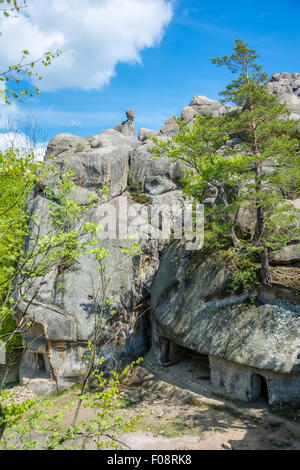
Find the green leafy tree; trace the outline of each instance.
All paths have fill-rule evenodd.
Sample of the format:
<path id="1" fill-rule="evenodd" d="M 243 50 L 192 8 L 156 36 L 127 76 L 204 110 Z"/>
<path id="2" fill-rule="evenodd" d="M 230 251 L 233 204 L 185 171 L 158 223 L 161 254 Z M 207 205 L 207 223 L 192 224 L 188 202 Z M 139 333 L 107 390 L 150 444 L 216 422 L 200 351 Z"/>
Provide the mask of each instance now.
<path id="1" fill-rule="evenodd" d="M 91 284 L 93 292 L 93 314 L 95 321 L 93 336 L 89 342 L 83 358 L 86 363 L 86 373 L 83 379 L 77 403 L 74 407 L 74 415 L 71 426 L 64 432 L 58 425 L 64 418 L 63 414 L 53 416 L 44 409 L 37 410 L 34 406 L 34 401 L 28 400 L 22 405 L 6 404 L 11 395 L 5 390 L 0 393 L 0 439 L 4 436 L 2 444 L 6 448 L 14 448 L 16 440 L 20 448 L 34 448 L 42 443 L 35 437 L 40 434 L 46 436 L 45 448 L 57 448 L 68 445 L 84 432 L 85 442 L 93 438 L 99 450 L 106 446 L 116 447 L 117 443 L 121 443 L 117 436 L 121 432 L 129 432 L 140 417 L 136 416 L 127 421 L 115 413 L 119 405 L 118 395 L 120 374 L 112 371 L 109 379 L 105 378 L 101 368 L 104 362 L 102 354 L 103 348 L 117 337 L 124 328 L 116 322 L 114 330 L 105 335 L 108 319 L 115 314 L 114 304 L 108 298 L 108 289 L 111 279 L 116 275 L 126 259 L 141 253 L 139 246 L 134 240 L 128 240 L 121 249 L 123 256 L 113 272 L 107 273 L 107 259 L 110 255 L 109 250 L 103 246 L 98 234 L 98 225 L 89 221 L 89 213 L 101 199 L 95 194 L 89 196 L 89 201 L 83 205 L 76 202 L 75 192 L 78 188 L 74 183 L 74 174 L 71 168 L 61 171 L 60 166 L 50 160 L 46 163 L 34 163 L 30 173 L 35 183 L 35 189 L 44 195 L 45 207 L 40 207 L 38 216 L 29 218 L 25 209 L 24 233 L 27 239 L 25 244 L 16 250 L 19 256 L 4 277 L 3 287 L 5 292 L 0 305 L 0 321 L 13 317 L 15 311 L 22 311 L 22 315 L 13 331 L 2 331 L 0 337 L 6 344 L 17 335 L 25 334 L 34 324 L 30 314 L 30 307 L 38 294 L 48 274 L 57 267 L 61 270 L 68 269 L 84 255 L 89 256 L 96 264 L 95 272 L 90 272 Z M 81 406 L 91 406 L 95 411 L 95 417 L 92 422 L 81 424 L 77 423 Z M 92 379 L 101 390 L 91 395 L 87 389 Z M 41 223 L 46 217 L 49 222 L 46 235 L 41 233 Z M 33 191 L 26 197 L 26 204 L 30 204 L 37 192 Z M 16 175 L 25 162 L 17 160 Z M 6 171 L 11 173 L 11 169 L 6 166 Z M 28 425 L 24 424 L 25 414 Z M 128 368 L 121 375 L 127 374 Z M 8 428 L 8 434 L 3 432 Z"/>
<path id="2" fill-rule="evenodd" d="M 233 54 L 214 59 L 211 61 L 218 66 L 224 66 L 237 75 L 236 80 L 229 84 L 221 94 L 226 102 L 230 102 L 237 106 L 236 110 L 227 115 L 227 131 L 230 135 L 241 136 L 244 142 L 243 150 L 251 159 L 254 178 L 254 184 L 247 183 L 248 194 L 247 198 L 256 206 L 257 220 L 257 231 L 254 243 L 260 257 L 262 282 L 267 286 L 271 281 L 271 275 L 269 261 L 269 253 L 272 248 L 283 246 L 289 241 L 291 234 L 280 234 L 279 228 L 283 228 L 287 222 L 292 222 L 290 215 L 291 206 L 287 204 L 282 204 L 282 194 L 277 193 L 278 186 L 276 182 L 280 178 L 283 192 L 288 193 L 288 182 L 286 168 L 299 176 L 299 157 L 296 153 L 299 149 L 299 123 L 292 120 L 287 119 L 290 113 L 284 104 L 280 104 L 272 94 L 268 93 L 268 76 L 256 62 L 258 55 L 255 50 L 249 49 L 246 43 L 237 38 Z M 264 162 L 273 162 L 274 171 L 269 174 L 263 170 Z M 272 230 L 277 227 L 275 234 Z"/>
<path id="3" fill-rule="evenodd" d="M 154 157 L 166 156 L 175 161 L 180 160 L 186 165 L 185 176 L 182 180 L 185 195 L 201 201 L 205 198 L 205 188 L 212 187 L 218 192 L 215 206 L 205 210 L 206 242 L 213 244 L 215 248 L 227 249 L 226 240 L 230 239 L 234 247 L 231 252 L 240 268 L 233 278 L 233 288 L 241 286 L 248 288 L 257 281 L 257 261 L 260 265 L 260 280 L 266 285 L 270 284 L 271 278 L 269 259 L 270 252 L 284 246 L 290 241 L 296 238 L 300 231 L 294 227 L 296 209 L 287 198 L 294 198 L 300 191 L 299 122 L 287 119 L 290 113 L 285 105 L 278 103 L 275 97 L 268 93 L 267 83 L 268 77 L 256 63 L 258 55 L 241 40 L 237 40 L 233 55 L 211 60 L 216 64 L 227 67 L 239 76 L 222 93 L 225 101 L 236 106 L 225 115 L 220 117 L 209 117 L 197 116 L 191 128 L 179 119 L 175 118 L 180 128 L 178 134 L 167 141 L 152 138 L 155 144 L 150 150 Z M 236 215 L 239 209 L 246 206 L 254 207 L 256 212 L 257 225 L 255 237 L 245 240 L 237 236 L 234 225 Z M 240 144 L 233 147 L 226 144 L 227 140 L 235 137 L 240 137 Z"/>
<path id="4" fill-rule="evenodd" d="M 113 371 L 110 379 L 106 379 L 100 369 L 104 360 L 101 347 L 102 334 L 106 326 L 107 315 L 114 315 L 113 305 L 107 298 L 107 289 L 113 273 L 108 275 L 106 271 L 106 258 L 110 255 L 97 236 L 97 225 L 86 221 L 87 214 L 99 200 L 98 196 L 92 194 L 84 206 L 77 203 L 73 193 L 78 189 L 74 182 L 73 168 L 62 168 L 61 162 L 36 162 L 33 152 L 12 146 L 7 151 L 0 153 L 0 340 L 5 345 L 7 352 L 22 350 L 21 336 L 34 325 L 30 313 L 30 307 L 38 294 L 48 273 L 57 267 L 61 270 L 68 269 L 85 253 L 97 262 L 96 272 L 91 274 L 93 290 L 95 324 L 94 335 L 89 343 L 84 358 L 86 362 L 86 371 L 77 404 L 69 404 L 74 411 L 72 426 L 66 432 L 59 427 L 64 418 L 64 413 L 49 413 L 52 403 L 42 408 L 31 399 L 19 404 L 14 402 L 14 392 L 3 389 L 4 377 L 0 386 L 0 442 L 3 449 L 14 448 L 32 449 L 40 445 L 39 435 L 44 439 L 44 448 L 52 449 L 62 447 L 84 433 L 83 448 L 90 439 L 94 439 L 99 450 L 105 446 L 114 448 L 120 443 L 117 436 L 120 431 L 129 432 L 140 417 L 131 418 L 129 422 L 113 412 L 119 407 L 118 390 L 120 375 Z M 34 66 L 41 62 L 46 68 L 60 52 L 53 53 L 47 52 L 39 59 L 30 59 L 28 50 L 23 50 L 21 60 L 0 73 L 0 80 L 4 86 L 2 94 L 6 103 L 23 96 L 39 93 L 39 89 L 20 88 L 24 79 L 32 79 Z M 26 8 L 26 1 L 0 0 L 0 9 L 5 17 L 18 14 L 21 8 Z M 95 417 L 92 423 L 78 425 L 77 420 L 82 403 L 95 409 Z M 29 209 L 38 191 L 46 205 L 41 210 L 38 217 L 29 217 Z M 134 256 L 141 251 L 134 241 L 130 246 L 123 246 L 123 256 Z M 97 381 L 100 391 L 91 395 L 86 391 L 91 378 Z M 49 221 L 47 234 L 41 233 L 41 221 L 46 217 Z M 22 312 L 17 324 L 14 319 L 16 312 Z M 118 328 L 107 341 L 111 341 L 119 333 Z M 126 375 L 128 367 L 121 374 Z M 40 74 L 34 74 L 41 80 Z"/>
<path id="5" fill-rule="evenodd" d="M 246 156 L 234 155 L 224 159 L 224 155 L 230 150 L 226 146 L 226 142 L 230 136 L 224 131 L 225 121 L 223 117 L 210 117 L 196 116 L 192 129 L 180 119 L 175 118 L 180 130 L 171 140 L 163 141 L 155 137 L 151 138 L 156 144 L 148 150 L 157 158 L 165 155 L 175 162 L 179 160 L 186 165 L 185 175 L 182 180 L 185 197 L 202 201 L 205 196 L 205 191 L 208 186 L 215 189 L 218 194 L 220 204 L 222 208 L 222 215 L 218 213 L 218 207 L 214 207 L 213 210 L 206 208 L 206 230 L 208 230 L 208 219 L 211 219 L 210 228 L 216 237 L 224 235 L 228 240 L 228 231 L 233 245 L 238 245 L 239 241 L 235 233 L 231 217 L 236 206 L 229 201 L 227 188 L 233 187 L 240 182 L 241 175 L 248 167 L 248 162 Z M 215 223 L 218 218 L 218 224 Z"/>

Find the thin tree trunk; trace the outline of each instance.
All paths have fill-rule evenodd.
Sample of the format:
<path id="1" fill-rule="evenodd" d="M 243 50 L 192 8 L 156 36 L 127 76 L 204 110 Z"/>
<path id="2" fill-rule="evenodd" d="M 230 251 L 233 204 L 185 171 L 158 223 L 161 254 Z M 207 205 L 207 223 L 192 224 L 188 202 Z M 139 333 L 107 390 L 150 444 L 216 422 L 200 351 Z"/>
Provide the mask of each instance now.
<path id="1" fill-rule="evenodd" d="M 261 269 L 261 273 L 262 281 L 264 285 L 270 285 L 271 281 L 271 276 L 269 260 L 269 253 L 268 249 L 265 244 L 266 231 L 265 216 L 265 212 L 263 206 L 261 202 L 258 197 L 257 212 L 257 216 L 258 238 L 257 242 L 258 246 L 263 247 L 260 253 Z M 257 123 L 253 118 L 251 124 L 253 134 L 253 138 L 252 149 L 254 155 L 259 156 L 259 148 L 257 136 Z M 261 170 L 261 164 L 258 160 L 255 165 L 256 179 L 256 189 L 258 193 L 262 191 Z M 249 108 L 252 113 L 253 111 L 253 105 L 251 104 Z"/>
<path id="2" fill-rule="evenodd" d="M 258 246 L 262 247 L 262 251 L 260 253 L 261 269 L 261 273 L 262 281 L 264 285 L 271 285 L 271 274 L 269 260 L 269 251 L 265 244 L 266 229 L 265 218 L 265 212 L 261 202 L 258 200 L 257 213 L 257 225 L 258 229 L 257 244 Z M 259 193 L 262 189 L 261 180 L 261 166 L 258 162 L 255 167 L 256 171 L 257 179 L 257 184 L 256 188 Z"/>
<path id="3" fill-rule="evenodd" d="M 262 246 L 263 248 L 260 254 L 261 266 L 261 273 L 262 281 L 264 285 L 270 285 L 271 281 L 271 276 L 269 260 L 269 253 L 268 249 L 265 245 L 264 240 L 265 234 L 266 236 L 265 217 L 264 210 L 262 206 L 257 207 L 258 232 L 258 246 Z"/>
<path id="4" fill-rule="evenodd" d="M 236 235 L 234 227 L 229 215 L 227 214 L 226 213 L 226 218 L 227 220 L 230 224 L 230 233 L 232 242 L 234 246 L 235 247 L 239 245 L 240 245 L 240 241 Z M 217 187 L 219 196 L 222 201 L 222 202 L 227 209 L 229 206 L 226 193 L 223 186 L 219 186 Z"/>
<path id="5" fill-rule="evenodd" d="M 6 424 L 5 415 L 2 407 L 0 402 L 0 417 L 1 421 L 0 426 L 0 440 L 1 440 L 5 430 Z"/>
<path id="6" fill-rule="evenodd" d="M 269 259 L 269 253 L 267 248 L 263 248 L 265 249 L 261 252 L 261 274 L 264 286 L 265 285 L 270 285 L 272 281 L 270 268 Z"/>

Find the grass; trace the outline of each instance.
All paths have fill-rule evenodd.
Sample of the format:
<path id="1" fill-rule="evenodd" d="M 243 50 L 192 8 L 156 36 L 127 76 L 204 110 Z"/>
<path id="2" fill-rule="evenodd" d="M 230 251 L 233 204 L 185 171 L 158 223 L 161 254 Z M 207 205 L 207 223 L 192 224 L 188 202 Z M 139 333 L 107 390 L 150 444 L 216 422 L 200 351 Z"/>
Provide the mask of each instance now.
<path id="1" fill-rule="evenodd" d="M 131 196 L 133 200 L 133 201 L 139 204 L 144 205 L 149 204 L 149 202 L 151 202 L 150 198 L 145 194 L 143 193 L 133 192 L 132 191 Z"/>
<path id="2" fill-rule="evenodd" d="M 4 384 L 6 385 L 2 388 L 6 389 L 10 389 L 20 385 L 19 380 L 15 380 L 15 381 Z"/>
<path id="3" fill-rule="evenodd" d="M 64 390 L 52 395 L 48 395 L 45 397 L 43 397 L 39 400 L 37 401 L 40 403 L 51 401 L 55 402 L 56 401 L 60 399 L 58 398 L 64 397 L 67 395 L 69 395 L 68 399 L 69 398 L 73 398 L 79 396 L 80 388 L 81 390 L 81 385 L 74 385 L 68 389 Z"/>
<path id="4" fill-rule="evenodd" d="M 156 436 L 163 436 L 169 438 L 193 434 L 195 433 L 201 437 L 203 437 L 203 433 L 198 431 L 198 426 L 196 425 L 193 427 L 189 426 L 178 418 L 173 418 L 165 423 L 161 423 L 159 419 L 155 419 L 155 422 L 149 422 L 149 419 L 146 418 L 136 426 L 136 430 L 147 431 L 151 433 Z"/>
<path id="5" fill-rule="evenodd" d="M 199 430 L 198 425 L 192 426 L 188 425 L 181 419 L 177 417 L 167 421 L 156 418 L 150 415 L 145 415 L 135 427 L 135 430 L 149 431 L 156 436 L 164 436 L 168 438 L 176 437 L 195 433 L 200 436 L 204 435 Z M 34 407 L 39 407 L 47 404 L 47 402 L 53 402 L 53 407 L 48 408 L 48 414 L 53 415 L 58 412 L 62 411 L 66 412 L 67 404 L 73 401 L 75 402 L 78 397 L 80 388 L 77 384 L 70 389 L 60 392 L 57 394 L 41 398 L 35 403 Z M 130 414 L 125 417 L 130 420 L 131 410 L 134 416 L 135 413 L 135 401 L 131 400 L 127 393 L 121 393 L 118 399 L 119 403 L 116 410 L 116 414 L 120 410 L 128 410 Z M 62 429 L 66 428 L 67 426 L 62 425 Z M 66 413 L 70 415 L 70 411 Z"/>

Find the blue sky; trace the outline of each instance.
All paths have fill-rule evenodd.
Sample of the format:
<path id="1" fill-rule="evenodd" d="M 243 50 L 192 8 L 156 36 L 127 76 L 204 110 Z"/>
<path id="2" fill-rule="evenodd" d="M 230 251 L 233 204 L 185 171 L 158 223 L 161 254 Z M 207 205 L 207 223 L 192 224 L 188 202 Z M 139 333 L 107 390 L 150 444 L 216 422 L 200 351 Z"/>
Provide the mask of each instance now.
<path id="1" fill-rule="evenodd" d="M 17 115 L 22 116 L 30 109 L 37 120 L 39 126 L 45 128 L 48 139 L 61 132 L 69 132 L 83 136 L 94 134 L 106 128 L 113 127 L 125 118 L 125 110 L 132 107 L 137 111 L 136 128 L 160 128 L 168 117 L 179 114 L 181 109 L 189 103 L 194 95 L 204 95 L 218 100 L 218 94 L 232 78 L 230 73 L 211 64 L 210 58 L 232 52 L 234 38 L 246 39 L 250 47 L 257 49 L 265 71 L 270 74 L 274 72 L 300 72 L 299 55 L 300 33 L 299 21 L 300 15 L 300 0 L 269 0 L 245 2 L 234 0 L 221 1 L 179 0 L 173 2 L 168 0 L 109 0 L 117 6 L 118 2 L 128 2 L 132 8 L 131 17 L 135 14 L 135 8 L 140 3 L 145 9 L 137 14 L 148 14 L 149 20 L 134 37 L 134 28 L 138 28 L 143 18 L 138 16 L 136 23 L 123 25 L 121 16 L 117 21 L 121 22 L 115 33 L 111 32 L 110 23 L 114 24 L 115 19 L 108 10 L 106 23 L 108 34 L 99 36 L 96 23 L 90 26 L 96 31 L 89 33 L 88 26 L 89 16 L 83 19 L 87 24 L 86 42 L 81 38 L 75 38 L 76 31 L 71 30 L 64 31 L 64 21 L 56 28 L 53 46 L 61 41 L 64 59 L 64 39 L 60 37 L 60 32 L 66 36 L 72 31 L 73 39 L 81 50 L 78 59 L 85 69 L 81 70 L 79 61 L 66 69 L 53 68 L 49 82 L 45 81 L 45 87 L 38 98 L 17 106 Z M 121 43 L 116 42 L 116 37 L 123 27 L 132 29 L 132 38 L 124 34 Z M 107 74 L 105 79 L 99 78 L 100 88 L 96 89 L 92 76 L 101 77 L 101 63 Z M 91 42 L 100 41 L 99 48 L 91 51 L 94 60 L 84 62 L 91 49 Z M 14 57 L 6 52 L 0 48 L 0 56 L 4 62 Z M 108 0 L 89 0 L 91 8 Z M 41 12 L 34 20 L 42 27 L 44 19 Z M 35 47 L 34 29 L 28 42 Z M 109 63 L 110 47 L 115 62 Z M 75 26 L 80 33 L 80 17 L 79 17 Z M 37 8 L 47 2 L 38 0 Z M 120 43 L 124 50 L 119 58 Z M 24 31 L 20 22 L 20 34 Z M 64 61 L 69 59 L 68 50 Z M 39 41 L 43 46 L 43 35 Z M 57 73 L 57 87 L 54 85 Z M 45 77 L 50 69 L 43 72 Z M 151 9 L 148 13 L 146 3 Z M 59 0 L 67 3 L 71 0 Z"/>

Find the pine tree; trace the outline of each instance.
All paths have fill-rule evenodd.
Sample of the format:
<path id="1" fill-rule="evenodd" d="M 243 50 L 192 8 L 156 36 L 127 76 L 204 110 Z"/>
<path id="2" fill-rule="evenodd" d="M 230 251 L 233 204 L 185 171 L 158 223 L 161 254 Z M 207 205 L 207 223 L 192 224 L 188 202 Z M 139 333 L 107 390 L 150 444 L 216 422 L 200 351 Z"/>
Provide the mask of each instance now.
<path id="1" fill-rule="evenodd" d="M 296 155 L 299 148 L 299 123 L 287 119 L 290 113 L 284 104 L 280 104 L 272 94 L 268 93 L 268 76 L 256 62 L 258 55 L 255 50 L 249 49 L 246 43 L 237 38 L 233 55 L 212 59 L 213 63 L 219 66 L 226 66 L 234 73 L 238 75 L 237 79 L 230 83 L 222 93 L 224 102 L 232 102 L 237 108 L 227 116 L 227 130 L 230 135 L 242 136 L 244 143 L 244 150 L 251 157 L 255 179 L 254 185 L 247 187 L 251 192 L 253 202 L 256 208 L 257 216 L 257 231 L 255 239 L 255 245 L 260 253 L 262 283 L 268 285 L 271 281 L 269 258 L 269 252 L 272 245 L 271 241 L 268 237 L 268 226 L 274 225 L 275 215 L 274 211 L 278 211 L 282 217 L 284 210 L 280 206 L 281 196 L 276 197 L 277 181 L 281 180 L 282 188 L 288 185 L 287 170 L 292 168 L 295 174 L 299 174 L 299 160 Z M 273 174 L 266 174 L 263 170 L 263 163 L 271 159 L 275 168 Z M 289 209 L 286 204 L 285 210 Z"/>

